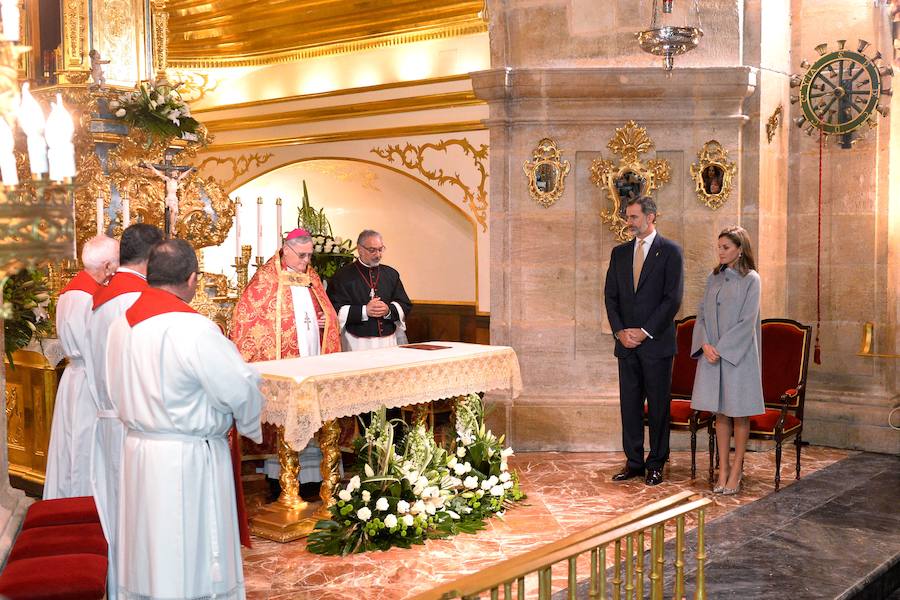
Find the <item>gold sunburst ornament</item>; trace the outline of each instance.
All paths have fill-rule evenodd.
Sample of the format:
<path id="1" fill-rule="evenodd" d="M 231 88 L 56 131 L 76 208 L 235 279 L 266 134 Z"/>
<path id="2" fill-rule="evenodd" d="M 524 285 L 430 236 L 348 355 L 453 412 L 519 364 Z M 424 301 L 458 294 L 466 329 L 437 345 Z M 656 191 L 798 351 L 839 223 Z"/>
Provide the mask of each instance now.
<path id="1" fill-rule="evenodd" d="M 606 192 L 609 203 L 608 208 L 601 212 L 601 218 L 620 242 L 630 240 L 624 215 L 627 200 L 633 197 L 649 196 L 663 184 L 670 181 L 671 167 L 666 159 L 653 159 L 643 162 L 638 157 L 654 148 L 654 143 L 645 129 L 632 120 L 622 128 L 618 128 L 607 146 L 613 153 L 622 157 L 617 164 L 607 159 L 595 159 L 591 165 L 591 181 Z"/>

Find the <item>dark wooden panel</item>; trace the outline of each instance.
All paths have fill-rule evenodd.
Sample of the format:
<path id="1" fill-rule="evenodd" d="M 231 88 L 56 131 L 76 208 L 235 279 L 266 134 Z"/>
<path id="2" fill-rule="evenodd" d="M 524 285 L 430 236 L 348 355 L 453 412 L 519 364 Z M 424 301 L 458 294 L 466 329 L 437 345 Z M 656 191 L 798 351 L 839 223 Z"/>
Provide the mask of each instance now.
<path id="1" fill-rule="evenodd" d="M 476 314 L 475 307 L 471 305 L 457 304 L 445 304 L 415 303 L 413 310 L 407 321 L 407 336 L 410 343 L 434 340 L 455 341 L 486 344 L 490 343 L 489 316 Z"/>

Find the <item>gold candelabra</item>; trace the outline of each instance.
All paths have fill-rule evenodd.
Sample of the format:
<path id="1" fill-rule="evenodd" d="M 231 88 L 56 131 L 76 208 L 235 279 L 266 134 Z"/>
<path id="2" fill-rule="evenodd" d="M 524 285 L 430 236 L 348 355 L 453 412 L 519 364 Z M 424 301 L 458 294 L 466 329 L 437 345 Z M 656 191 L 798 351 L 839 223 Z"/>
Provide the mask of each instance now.
<path id="1" fill-rule="evenodd" d="M 249 267 L 252 251 L 252 247 L 249 245 L 241 245 L 241 255 L 236 257 L 234 266 L 236 270 L 238 293 L 239 295 L 246 288 L 249 278 Z"/>

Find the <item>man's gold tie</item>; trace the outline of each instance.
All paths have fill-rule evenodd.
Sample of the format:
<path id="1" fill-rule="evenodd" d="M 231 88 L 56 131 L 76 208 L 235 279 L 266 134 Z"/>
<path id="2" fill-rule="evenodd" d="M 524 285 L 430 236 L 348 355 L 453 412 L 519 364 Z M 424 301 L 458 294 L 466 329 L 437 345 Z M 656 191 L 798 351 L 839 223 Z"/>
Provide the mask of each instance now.
<path id="1" fill-rule="evenodd" d="M 644 261 L 644 255 L 643 248 L 644 240 L 637 239 L 636 242 L 636 248 L 633 263 L 633 274 L 634 290 L 637 290 L 639 280 Z"/>

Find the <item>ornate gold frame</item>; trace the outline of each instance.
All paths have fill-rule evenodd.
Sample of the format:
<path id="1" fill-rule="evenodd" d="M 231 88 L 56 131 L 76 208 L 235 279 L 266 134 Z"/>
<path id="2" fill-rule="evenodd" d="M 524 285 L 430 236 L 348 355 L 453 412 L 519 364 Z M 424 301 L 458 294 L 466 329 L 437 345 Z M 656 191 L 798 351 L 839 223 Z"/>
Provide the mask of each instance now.
<path id="1" fill-rule="evenodd" d="M 773 141 L 776 131 L 781 126 L 783 111 L 783 107 L 780 103 L 766 122 L 766 132 L 767 142 L 770 143 Z"/>
<path id="2" fill-rule="evenodd" d="M 528 181 L 529 192 L 533 200 L 545 208 L 549 208 L 562 196 L 565 186 L 565 178 L 570 169 L 570 162 L 561 160 L 561 152 L 558 148 L 556 142 L 549 138 L 542 138 L 532 153 L 532 160 L 524 162 L 523 169 Z M 543 165 L 549 165 L 557 171 L 557 183 L 551 190 L 541 190 L 538 185 L 537 176 L 537 169 Z"/>
<path id="3" fill-rule="evenodd" d="M 724 205 L 733 187 L 733 180 L 736 173 L 736 164 L 728 159 L 728 153 L 717 140 L 710 140 L 704 144 L 703 148 L 698 154 L 699 162 L 691 165 L 690 169 L 692 177 L 696 183 L 696 189 L 698 200 L 713 210 L 717 209 Z M 703 177 L 704 172 L 711 167 L 721 168 L 722 174 L 718 193 L 708 190 Z"/>
<path id="4" fill-rule="evenodd" d="M 622 205 L 620 196 L 616 188 L 616 181 L 627 172 L 633 172 L 644 180 L 646 186 L 640 191 L 644 195 L 650 195 L 663 184 L 670 181 L 671 167 L 666 159 L 651 159 L 645 162 L 640 160 L 639 156 L 654 148 L 654 144 L 644 127 L 638 125 L 632 119 L 622 128 L 617 128 L 615 134 L 606 146 L 614 153 L 621 157 L 617 164 L 607 159 L 595 159 L 591 165 L 591 181 L 606 192 L 609 203 L 608 208 L 601 213 L 602 221 L 609 225 L 617 240 L 623 242 L 632 238 L 627 231 L 627 224 L 622 215 Z"/>

